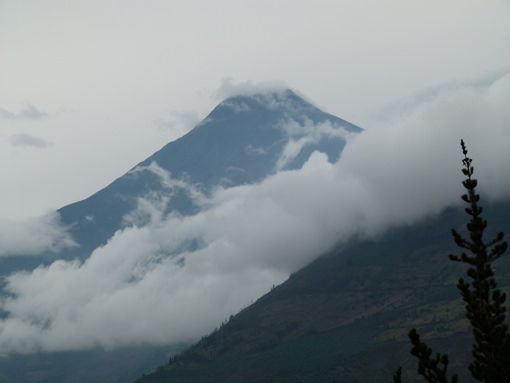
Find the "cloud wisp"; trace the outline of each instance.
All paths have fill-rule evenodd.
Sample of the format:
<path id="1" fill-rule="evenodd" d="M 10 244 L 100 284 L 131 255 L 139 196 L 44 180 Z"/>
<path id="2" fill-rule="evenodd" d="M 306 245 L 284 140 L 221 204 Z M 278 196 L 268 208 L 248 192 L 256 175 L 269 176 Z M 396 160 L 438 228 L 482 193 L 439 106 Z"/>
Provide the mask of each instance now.
<path id="1" fill-rule="evenodd" d="M 42 138 L 28 134 L 20 133 L 21 134 L 16 134 L 9 137 L 9 141 L 13 146 L 43 148 L 47 147 L 51 144 Z"/>
<path id="2" fill-rule="evenodd" d="M 46 117 L 48 114 L 38 109 L 32 104 L 27 104 L 23 110 L 18 113 L 14 113 L 4 109 L 0 108 L 0 117 L 7 119 L 38 119 Z"/>
<path id="3" fill-rule="evenodd" d="M 259 82 L 255 83 L 251 81 L 235 82 L 232 78 L 228 77 L 229 78 L 223 78 L 220 86 L 213 96 L 215 98 L 222 100 L 235 96 L 249 96 L 258 95 L 266 93 L 273 93 L 282 91 L 290 87 L 285 82 L 279 81 L 275 81 Z"/>
<path id="4" fill-rule="evenodd" d="M 277 172 L 259 184 L 217 189 L 209 198 L 197 193 L 193 197 L 203 210 L 192 216 L 154 214 L 154 207 L 164 199 L 152 195 L 140 203 L 135 215 L 152 217 L 147 225 L 134 225 L 117 232 L 106 245 L 95 250 L 84 263 L 59 261 L 28 273 L 18 273 L 6 277 L 6 290 L 11 294 L 2 300 L 2 308 L 8 314 L 0 323 L 0 348 L 6 353 L 90 348 L 95 346 L 112 347 L 144 343 L 172 343 L 195 340 L 243 307 L 335 244 L 352 236 L 376 236 L 391 226 L 412 224 L 458 202 L 462 192 L 460 166 L 459 139 L 463 138 L 475 160 L 483 194 L 495 199 L 510 197 L 509 164 L 510 154 L 505 145 L 510 139 L 508 100 L 510 96 L 510 73 L 483 88 L 467 86 L 447 90 L 417 107 L 400 121 L 371 128 L 349 140 L 339 161 L 334 164 L 329 163 L 326 154 L 315 152 L 301 169 Z M 153 164 L 150 169 L 170 185 L 185 187 Z"/>
<path id="5" fill-rule="evenodd" d="M 57 252 L 68 247 L 77 246 L 65 229 L 60 223 L 60 218 L 57 213 L 52 213 L 33 219 L 28 219 L 23 221 L 5 220 L 0 220 L 0 257 L 6 256 L 27 255 L 38 255 L 48 251 L 53 252 Z"/>
<path id="6" fill-rule="evenodd" d="M 340 138 L 347 142 L 356 133 L 351 133 L 341 126 L 334 126 L 329 120 L 315 125 L 311 120 L 306 120 L 302 123 L 291 119 L 282 122 L 280 127 L 285 131 L 289 138 L 289 140 L 283 149 L 281 155 L 276 164 L 275 170 L 281 170 L 296 158 L 307 145 L 312 144 L 316 144 L 323 139 Z"/>

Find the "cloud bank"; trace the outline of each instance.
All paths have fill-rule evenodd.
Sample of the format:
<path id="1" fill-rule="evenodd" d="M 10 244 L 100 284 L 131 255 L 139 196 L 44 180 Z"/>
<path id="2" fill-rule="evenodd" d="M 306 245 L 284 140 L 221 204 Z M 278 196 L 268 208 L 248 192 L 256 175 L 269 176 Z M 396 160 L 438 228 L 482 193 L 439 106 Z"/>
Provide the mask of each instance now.
<path id="1" fill-rule="evenodd" d="M 262 294 L 335 244 L 354 235 L 375 236 L 392 226 L 410 224 L 441 211 L 446 206 L 459 203 L 462 186 L 460 138 L 466 140 L 484 196 L 494 199 L 510 198 L 510 153 L 506 146 L 510 139 L 510 111 L 507 105 L 510 95 L 510 73 L 483 87 L 464 86 L 445 90 L 415 108 L 401 119 L 370 128 L 349 140 L 339 161 L 334 164 L 328 162 L 325 154 L 315 152 L 300 170 L 279 171 L 259 184 L 217 189 L 209 198 L 197 193 L 192 197 L 203 209 L 194 216 L 164 215 L 155 207 L 162 199 L 154 195 L 142 200 L 132 216 L 150 217 L 148 225 L 134 225 L 116 233 L 104 247 L 96 249 L 85 263 L 58 261 L 29 273 L 18 273 L 6 277 L 6 289 L 10 294 L 0 304 L 8 315 L 0 322 L 0 347 L 4 353 L 78 349 L 100 346 L 108 348 L 143 343 L 172 343 L 195 340 Z M 154 163 L 151 170 L 171 185 L 177 184 Z"/>

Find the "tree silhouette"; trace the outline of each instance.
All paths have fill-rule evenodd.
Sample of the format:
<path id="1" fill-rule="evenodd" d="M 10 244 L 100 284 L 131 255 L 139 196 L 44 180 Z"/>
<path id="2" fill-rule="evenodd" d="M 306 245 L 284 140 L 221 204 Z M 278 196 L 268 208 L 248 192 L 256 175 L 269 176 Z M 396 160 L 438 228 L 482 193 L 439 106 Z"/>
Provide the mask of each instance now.
<path id="1" fill-rule="evenodd" d="M 502 231 L 492 240 L 485 242 L 483 237 L 488 222 L 481 217 L 483 209 L 478 204 L 480 197 L 476 192 L 477 180 L 472 178 L 474 170 L 465 145 L 461 139 L 461 146 L 464 157 L 462 161 L 463 167 L 462 171 L 466 178 L 462 183 L 467 192 L 460 198 L 469 205 L 464 210 L 471 217 L 466 226 L 470 238 L 465 238 L 452 228 L 452 232 L 455 243 L 463 249 L 460 255 L 449 254 L 449 258 L 454 261 L 469 264 L 467 275 L 472 281 L 468 282 L 463 278 L 459 278 L 457 286 L 461 293 L 466 309 L 466 317 L 469 321 L 473 330 L 474 342 L 472 352 L 473 360 L 469 365 L 469 370 L 474 378 L 479 381 L 489 383 L 510 383 L 510 335 L 508 331 L 508 326 L 505 322 L 505 310 L 504 303 L 507 297 L 497 286 L 491 264 L 507 250 L 507 243 L 503 241 Z M 424 377 L 427 382 L 440 383 L 457 382 L 457 375 L 452 375 L 449 381 L 447 377 L 448 356 L 437 353 L 435 357 L 431 357 L 432 351 L 426 344 L 421 341 L 417 331 L 413 327 L 408 335 L 413 346 L 410 352 L 418 358 L 418 373 Z M 393 376 L 394 383 L 401 383 L 401 369 L 399 368 Z"/>

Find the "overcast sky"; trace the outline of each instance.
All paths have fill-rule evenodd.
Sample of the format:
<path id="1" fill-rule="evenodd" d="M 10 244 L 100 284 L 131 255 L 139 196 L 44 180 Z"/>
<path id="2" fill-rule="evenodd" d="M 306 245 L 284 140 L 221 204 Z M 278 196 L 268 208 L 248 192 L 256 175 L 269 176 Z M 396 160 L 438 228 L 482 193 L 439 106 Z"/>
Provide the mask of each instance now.
<path id="1" fill-rule="evenodd" d="M 393 225 L 409 224 L 459 201 L 461 173 L 460 137 L 466 139 L 485 198 L 510 198 L 510 107 L 510 3 L 501 1 L 430 1 L 423 5 L 410 5 L 408 1 L 194 1 L 0 1 L 0 218 L 0 257 L 73 246 L 73 240 L 61 229 L 54 213 L 17 223 L 7 220 L 36 216 L 88 196 L 112 181 L 171 140 L 188 131 L 224 97 L 266 81 L 284 82 L 322 108 L 367 130 L 349 139 L 340 160 L 332 165 L 322 153 L 314 153 L 302 169 L 276 173 L 259 184 L 218 190 L 209 197 L 194 195 L 205 209 L 193 217 L 161 216 L 158 198 L 142 200 L 133 215 L 151 216 L 150 225 L 119 230 L 106 246 L 96 249 L 85 263 L 59 261 L 29 273 L 6 275 L 5 289 L 13 294 L 0 301 L 0 309 L 8 313 L 0 322 L 0 353 L 76 349 L 150 343 L 182 342 L 198 338 L 337 242 L 354 234 L 373 236 Z M 192 238 L 198 238 L 204 247 L 167 258 Z M 154 165 L 149 169 L 166 182 L 181 182 Z"/>
<path id="2" fill-rule="evenodd" d="M 407 97 L 448 84 L 485 79 L 510 68 L 510 3 L 506 1 L 428 1 L 422 4 L 406 1 L 279 1 L 157 1 L 153 0 L 19 1 L 0 0 L 0 217 L 19 218 L 38 215 L 88 196 L 106 185 L 168 142 L 188 131 L 221 100 L 227 79 L 233 83 L 282 81 L 325 110 L 369 130 L 385 115 L 379 112 Z"/>

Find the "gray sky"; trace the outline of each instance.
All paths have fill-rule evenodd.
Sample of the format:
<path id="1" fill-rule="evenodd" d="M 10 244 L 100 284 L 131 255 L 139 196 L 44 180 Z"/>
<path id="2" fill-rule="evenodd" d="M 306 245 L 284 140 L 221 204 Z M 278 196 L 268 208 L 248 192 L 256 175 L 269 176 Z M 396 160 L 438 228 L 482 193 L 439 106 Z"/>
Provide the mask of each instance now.
<path id="1" fill-rule="evenodd" d="M 369 129 L 377 124 L 385 107 L 416 92 L 454 82 L 468 81 L 497 73 L 510 67 L 510 5 L 508 1 L 430 1 L 418 4 L 407 1 L 263 1 L 166 1 L 144 0 L 68 1 L 0 0 L 0 178 L 2 183 L 0 217 L 17 218 L 37 215 L 89 196 L 167 143 L 186 132 L 219 102 L 228 79 L 234 84 L 249 82 L 282 81 L 303 94 L 324 110 Z"/>
<path id="2" fill-rule="evenodd" d="M 211 196 L 193 195 L 205 208 L 194 217 L 161 216 L 159 204 L 170 193 L 140 200 L 137 210 L 125 219 L 151 216 L 149 225 L 121 230 L 83 263 L 59 261 L 31 272 L 6 275 L 4 288 L 13 294 L 0 302 L 0 309 L 9 314 L 0 321 L 0 353 L 111 347 L 144 343 L 169 343 L 193 340 L 202 336 L 338 241 L 354 235 L 376 236 L 390 226 L 411 224 L 461 200 L 460 137 L 466 139 L 484 199 L 510 198 L 510 107 L 510 3 L 494 1 L 430 1 L 424 6 L 395 1 L 256 1 L 96 1 L 0 1 L 0 197 L 0 256 L 59 249 L 75 245 L 53 214 L 14 223 L 12 219 L 35 216 L 90 195 L 193 126 L 228 94 L 251 91 L 261 82 L 280 80 L 325 109 L 368 130 L 349 139 L 339 162 L 331 165 L 322 153 L 314 153 L 302 169 L 278 172 L 259 184 L 218 190 Z M 185 247 L 190 238 L 197 238 L 204 247 L 172 258 L 165 256 Z M 150 169 L 168 184 L 183 183 L 154 165 Z"/>

